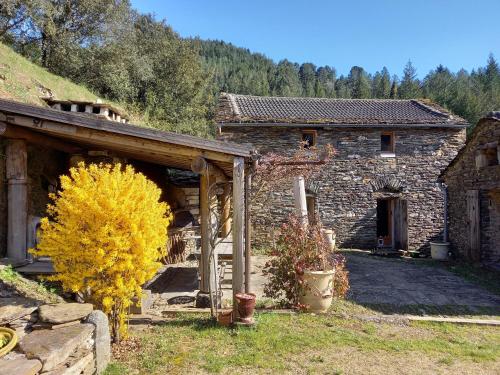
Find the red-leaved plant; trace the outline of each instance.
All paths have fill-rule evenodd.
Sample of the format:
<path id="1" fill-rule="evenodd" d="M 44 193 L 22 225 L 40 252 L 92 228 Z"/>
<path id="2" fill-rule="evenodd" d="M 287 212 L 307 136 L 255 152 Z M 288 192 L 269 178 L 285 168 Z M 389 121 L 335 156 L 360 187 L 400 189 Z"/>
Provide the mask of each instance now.
<path id="1" fill-rule="evenodd" d="M 264 274 L 268 276 L 269 281 L 265 286 L 264 292 L 266 296 L 275 299 L 282 305 L 300 308 L 299 297 L 305 286 L 302 279 L 304 270 L 321 271 L 335 269 L 334 296 L 344 298 L 349 288 L 348 273 L 345 267 L 345 259 L 342 255 L 332 251 L 330 244 L 323 232 L 323 227 L 320 221 L 316 219 L 307 225 L 303 225 L 300 219 L 295 214 L 291 214 L 286 222 L 281 227 L 276 247 L 273 251 L 271 260 L 267 262 L 264 268 Z"/>

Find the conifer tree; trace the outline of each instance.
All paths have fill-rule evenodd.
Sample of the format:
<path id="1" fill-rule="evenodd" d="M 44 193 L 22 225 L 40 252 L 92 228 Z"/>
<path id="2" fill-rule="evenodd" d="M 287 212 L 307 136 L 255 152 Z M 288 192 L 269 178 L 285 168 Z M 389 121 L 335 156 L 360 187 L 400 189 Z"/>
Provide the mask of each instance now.
<path id="1" fill-rule="evenodd" d="M 397 76 L 393 76 L 389 97 L 391 99 L 397 99 L 398 97 L 398 80 Z"/>
<path id="2" fill-rule="evenodd" d="M 421 97 L 421 92 L 416 70 L 409 60 L 404 69 L 403 73 L 403 77 L 400 85 L 398 91 L 399 98 L 406 99 L 411 99 Z"/>

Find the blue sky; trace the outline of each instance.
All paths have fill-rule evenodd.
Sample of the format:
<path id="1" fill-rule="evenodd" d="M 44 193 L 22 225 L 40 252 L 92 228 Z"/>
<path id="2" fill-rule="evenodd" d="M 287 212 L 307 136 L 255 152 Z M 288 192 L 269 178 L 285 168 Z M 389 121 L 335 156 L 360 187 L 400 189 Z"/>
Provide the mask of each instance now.
<path id="1" fill-rule="evenodd" d="M 401 76 L 404 65 L 410 58 L 421 77 L 441 63 L 455 72 L 463 67 L 468 70 L 484 65 L 490 52 L 500 59 L 500 29 L 494 20 L 500 13 L 500 0 L 416 0 L 305 1 L 289 0 L 132 0 L 133 7 L 143 12 L 154 13 L 158 19 L 165 19 L 182 37 L 197 36 L 203 39 L 220 39 L 265 55 L 276 61 L 286 58 L 294 62 L 311 62 L 317 65 L 329 65 L 335 67 L 340 74 L 346 74 L 353 65 L 363 66 L 370 74 L 386 65 L 391 73 Z"/>

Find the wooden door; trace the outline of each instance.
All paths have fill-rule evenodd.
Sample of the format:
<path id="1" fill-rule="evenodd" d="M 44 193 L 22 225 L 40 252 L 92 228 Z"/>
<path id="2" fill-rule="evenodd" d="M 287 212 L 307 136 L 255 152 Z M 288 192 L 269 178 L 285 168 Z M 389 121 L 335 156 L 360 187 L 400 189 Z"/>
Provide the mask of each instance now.
<path id="1" fill-rule="evenodd" d="M 396 199 L 394 202 L 394 244 L 396 250 L 408 250 L 408 231 L 407 208 L 407 201 L 403 199 Z"/>
<path id="2" fill-rule="evenodd" d="M 480 211 L 479 190 L 469 190 L 466 195 L 467 203 L 467 219 L 468 225 L 469 245 L 466 251 L 466 257 L 470 260 L 477 262 L 479 262 L 481 257 L 480 254 Z"/>

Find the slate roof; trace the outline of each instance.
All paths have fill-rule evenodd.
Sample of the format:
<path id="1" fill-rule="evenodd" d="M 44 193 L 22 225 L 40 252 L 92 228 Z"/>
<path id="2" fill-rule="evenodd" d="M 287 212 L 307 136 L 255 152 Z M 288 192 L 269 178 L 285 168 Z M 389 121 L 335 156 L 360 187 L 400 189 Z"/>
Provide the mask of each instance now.
<path id="1" fill-rule="evenodd" d="M 359 125 L 382 124 L 393 124 L 410 125 L 414 124 L 435 125 L 468 125 L 465 120 L 428 101 L 420 100 L 363 99 L 340 99 L 289 97 L 272 97 L 256 96 L 222 93 L 220 97 L 215 120 L 219 123 L 254 123 L 307 124 L 354 124 Z"/>

